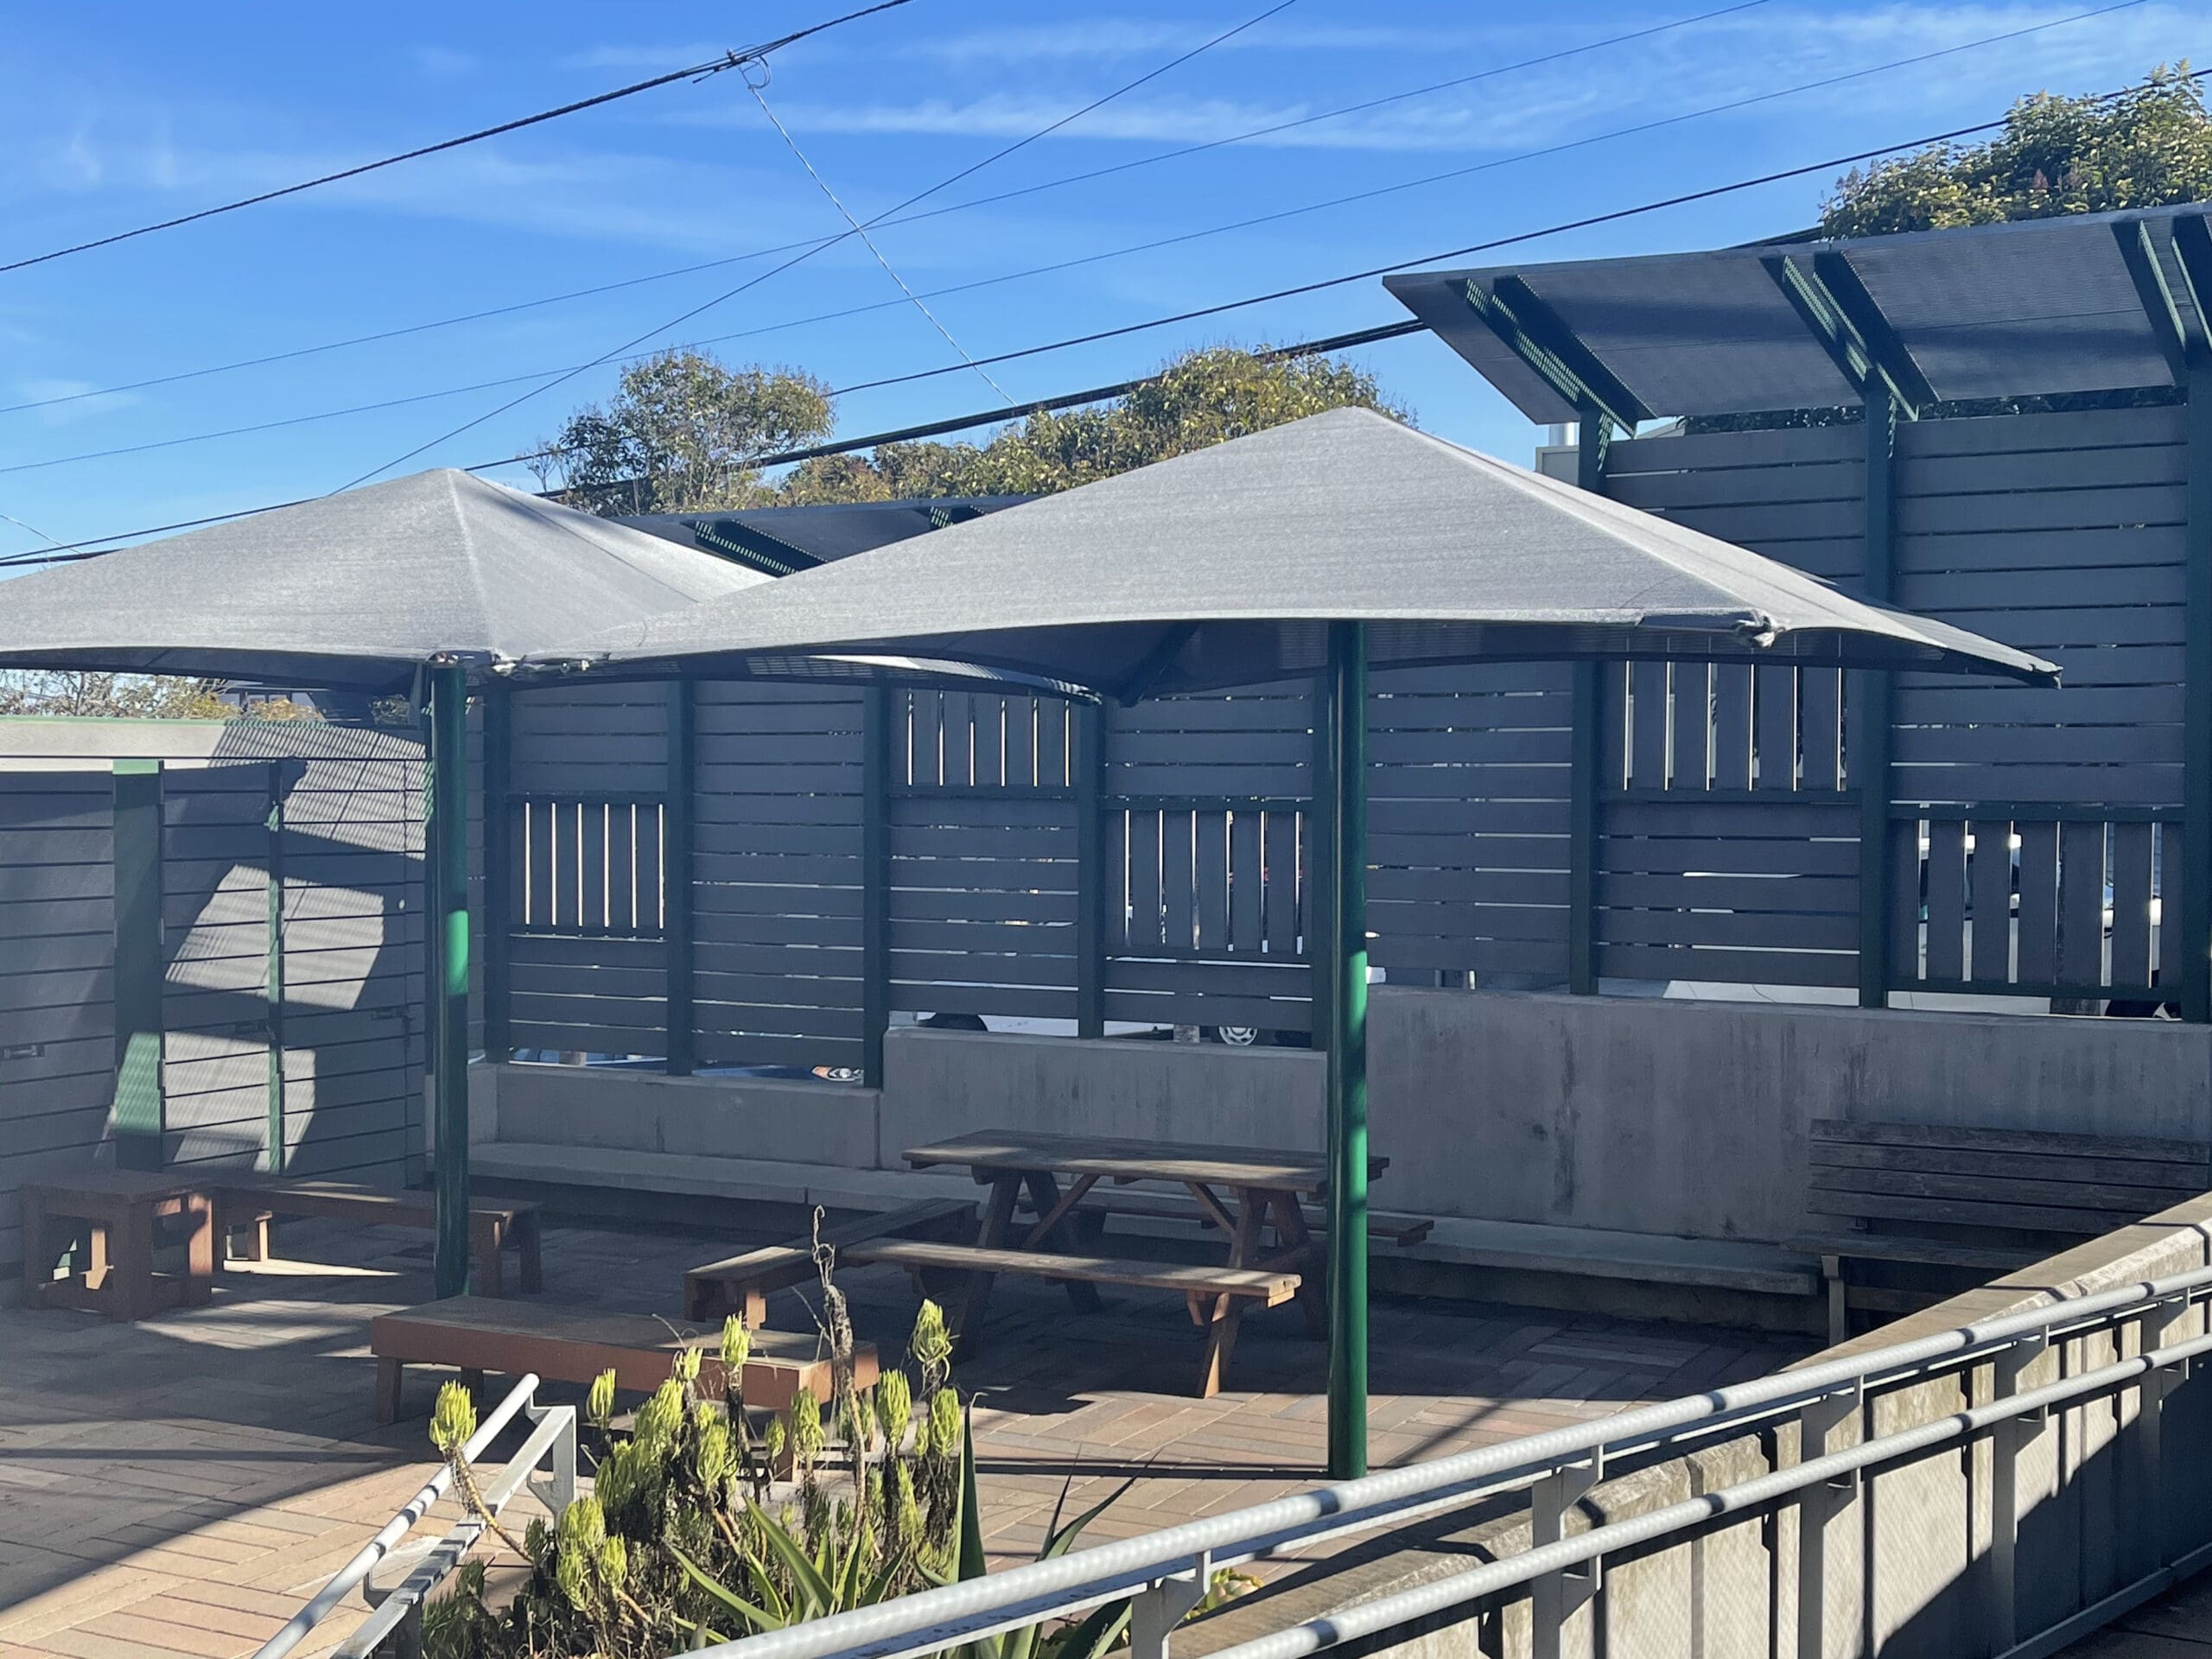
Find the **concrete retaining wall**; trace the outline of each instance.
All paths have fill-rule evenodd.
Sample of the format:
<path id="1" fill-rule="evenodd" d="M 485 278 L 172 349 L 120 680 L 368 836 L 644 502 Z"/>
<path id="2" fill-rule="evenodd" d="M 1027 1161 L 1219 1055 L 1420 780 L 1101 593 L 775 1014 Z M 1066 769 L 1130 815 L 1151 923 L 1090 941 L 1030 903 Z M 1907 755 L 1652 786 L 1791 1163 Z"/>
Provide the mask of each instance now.
<path id="1" fill-rule="evenodd" d="M 1392 1160 L 1374 1193 L 1378 1206 L 1440 1217 L 1777 1243 L 1806 1230 L 1807 1128 L 1817 1117 L 1885 1119 L 2212 1141 L 2212 1028 L 2158 1022 L 1377 988 L 1371 1005 L 1371 1111 L 1375 1148 Z M 907 1030 L 888 1033 L 883 1091 L 747 1077 L 676 1078 L 595 1068 L 499 1067 L 499 1139 L 869 1169 L 896 1170 L 905 1147 L 977 1128 L 1014 1127 L 1131 1138 L 1314 1150 L 1322 1143 L 1323 1058 L 1308 1051 Z"/>

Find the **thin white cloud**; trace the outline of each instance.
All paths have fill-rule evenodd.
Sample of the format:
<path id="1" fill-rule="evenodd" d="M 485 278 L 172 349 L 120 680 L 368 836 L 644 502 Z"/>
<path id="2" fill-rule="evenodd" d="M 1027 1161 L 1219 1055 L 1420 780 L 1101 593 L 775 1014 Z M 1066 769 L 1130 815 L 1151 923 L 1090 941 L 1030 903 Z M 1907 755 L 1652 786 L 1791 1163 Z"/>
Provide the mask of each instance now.
<path id="1" fill-rule="evenodd" d="M 118 392 L 94 397 L 81 396 L 97 390 L 98 382 L 65 378 L 20 378 L 14 383 L 15 401 L 29 402 L 66 397 L 77 400 L 37 410 L 40 423 L 50 428 L 71 426 L 136 405 L 142 400 L 136 394 Z"/>

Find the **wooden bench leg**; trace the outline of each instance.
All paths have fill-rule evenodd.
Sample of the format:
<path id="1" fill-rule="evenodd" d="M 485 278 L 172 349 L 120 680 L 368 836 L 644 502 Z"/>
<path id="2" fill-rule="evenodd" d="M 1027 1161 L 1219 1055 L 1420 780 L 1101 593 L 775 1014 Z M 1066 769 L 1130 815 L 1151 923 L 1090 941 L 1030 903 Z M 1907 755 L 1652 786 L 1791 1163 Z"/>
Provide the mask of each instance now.
<path id="1" fill-rule="evenodd" d="M 1309 1339 L 1325 1340 L 1328 1335 L 1325 1276 L 1319 1270 L 1319 1257 L 1296 1194 L 1277 1193 L 1269 1200 L 1280 1241 L 1285 1250 L 1303 1253 L 1300 1267 L 1301 1278 L 1297 1297 Z"/>
<path id="2" fill-rule="evenodd" d="M 105 1311 L 109 1317 L 137 1321 L 151 1316 L 155 1311 L 154 1244 L 155 1217 L 153 1205 L 133 1203 L 125 1206 L 119 1226 L 100 1229 L 112 1257 L 104 1275 L 109 1302 Z M 99 1261 L 101 1253 L 96 1246 L 95 1261 Z"/>
<path id="3" fill-rule="evenodd" d="M 385 1427 L 398 1421 L 402 1402 L 404 1363 L 397 1358 L 379 1357 L 377 1361 L 374 1411 L 376 1423 Z"/>
<path id="4" fill-rule="evenodd" d="M 263 1211 L 243 1222 L 234 1222 L 228 1217 L 220 1217 L 219 1224 L 223 1232 L 226 1258 L 234 1261 L 264 1262 L 271 1259 L 271 1212 Z"/>
<path id="5" fill-rule="evenodd" d="M 490 1214 L 471 1217 L 471 1251 L 475 1270 L 474 1294 L 494 1300 L 503 1296 L 502 1225 L 499 1217 Z"/>
<path id="6" fill-rule="evenodd" d="M 1006 1172 L 995 1176 L 978 1242 L 983 1248 L 1004 1249 L 1025 1177 L 1019 1172 Z M 979 1348 L 993 1274 L 973 1271 L 968 1274 L 954 1333 L 957 1351 L 962 1357 L 971 1357 Z"/>
<path id="7" fill-rule="evenodd" d="M 1033 1236 L 1037 1249 L 1052 1249 L 1051 1238 L 1045 1236 L 1045 1223 L 1060 1215 L 1061 1196 L 1057 1179 L 1050 1171 L 1027 1173 L 1024 1179 L 1033 1206 L 1039 1220 Z M 1103 1304 L 1096 1285 L 1072 1280 L 1065 1282 L 1065 1288 L 1071 1306 L 1080 1312 L 1096 1312 Z M 1078 1184 L 1078 1192 L 1087 1190 L 1096 1178 L 1086 1178 Z M 1059 1223 L 1056 1223 L 1052 1230 L 1059 1231 Z"/>
<path id="8" fill-rule="evenodd" d="M 1222 1389 L 1243 1311 L 1243 1300 L 1224 1295 L 1214 1298 L 1196 1396 L 1201 1399 L 1211 1398 Z"/>
<path id="9" fill-rule="evenodd" d="M 219 1260 L 214 1205 L 207 1194 L 194 1193 L 185 1198 L 181 1212 L 189 1228 L 186 1245 L 187 1274 L 183 1297 L 188 1305 L 204 1305 L 210 1300 Z"/>
<path id="10" fill-rule="evenodd" d="M 1827 1311 L 1828 1339 L 1831 1345 L 1840 1344 L 1848 1338 L 1847 1287 L 1844 1276 L 1842 1257 L 1834 1255 L 1823 1255 L 1821 1259 Z"/>
<path id="11" fill-rule="evenodd" d="M 42 1193 L 35 1186 L 25 1186 L 19 1195 L 23 1281 L 26 1306 L 38 1307 L 44 1300 L 46 1287 L 51 1283 L 55 1262 L 51 1250 Z"/>
<path id="12" fill-rule="evenodd" d="M 542 1292 L 541 1215 L 536 1209 L 518 1212 L 514 1220 L 513 1232 L 518 1249 L 518 1288 L 522 1294 L 537 1294 Z"/>

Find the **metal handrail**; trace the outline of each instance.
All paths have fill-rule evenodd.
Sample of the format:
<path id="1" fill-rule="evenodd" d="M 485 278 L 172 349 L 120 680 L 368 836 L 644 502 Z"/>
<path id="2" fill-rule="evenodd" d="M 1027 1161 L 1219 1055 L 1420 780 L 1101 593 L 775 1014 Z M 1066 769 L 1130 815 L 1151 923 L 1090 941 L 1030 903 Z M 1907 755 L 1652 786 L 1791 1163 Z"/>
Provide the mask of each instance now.
<path id="1" fill-rule="evenodd" d="M 2212 1287 L 2212 1267 L 2057 1302 L 1554 1431 L 1375 1475 L 701 1650 L 749 1659 L 906 1659 L 1027 1624 L 1075 1613 L 1124 1597 L 1182 1601 L 1194 1576 L 1201 1586 L 1211 1569 L 1467 1505 L 1514 1485 L 1578 1471 L 1585 1491 L 1609 1463 L 1787 1416 L 1953 1370 L 2029 1340 L 2041 1344 L 2142 1315 L 2149 1307 Z M 2206 1346 L 2193 1343 L 2060 1385 L 2076 1393 L 2123 1386 L 2141 1370 L 2179 1363 Z M 1887 1438 L 1888 1456 L 1904 1455 L 1927 1430 Z M 1535 1549 L 1485 1571 L 1514 1572 L 1539 1555 Z M 1516 1584 L 1560 1569 L 1535 1565 Z M 1618 1532 L 1593 1554 L 1630 1541 Z M 1341 1617 L 1314 1629 L 1318 1632 L 1347 1628 Z M 1692 1524 L 1687 1507 L 1667 1528 Z M 1593 1530 L 1572 1541 L 1576 1550 L 1599 1535 Z M 1810 1464 L 1763 1479 L 1783 1481 Z M 1713 1510 L 1698 1506 L 1695 1520 L 1710 1520 Z M 1640 1528 L 1655 1516 L 1619 1524 Z M 1135 1622 L 1161 1629 L 1156 1617 Z M 1135 1659 L 1158 1659 L 1141 1648 Z"/>
<path id="2" fill-rule="evenodd" d="M 474 1465 L 518 1414 L 527 1412 L 535 1427 L 521 1449 L 483 1496 L 494 1514 L 521 1489 L 543 1458 L 551 1455 L 554 1464 L 550 1497 L 561 1508 L 575 1495 L 576 1445 L 575 1409 L 566 1406 L 537 1407 L 534 1395 L 541 1380 L 533 1373 L 523 1376 L 461 1448 L 461 1461 Z M 356 1587 L 365 1588 L 370 1573 L 449 1491 L 454 1478 L 450 1465 L 442 1464 L 412 1498 L 270 1638 L 256 1649 L 253 1659 L 283 1659 Z M 470 1515 L 437 1542 L 422 1564 L 385 1599 L 375 1617 L 338 1650 L 340 1655 L 365 1651 L 410 1614 L 463 1556 L 482 1530 L 480 1522 Z M 427 1569 L 444 1559 L 443 1569 L 428 1577 Z M 365 1644 L 363 1633 L 375 1631 Z M 464 1533 L 467 1541 L 453 1548 Z"/>

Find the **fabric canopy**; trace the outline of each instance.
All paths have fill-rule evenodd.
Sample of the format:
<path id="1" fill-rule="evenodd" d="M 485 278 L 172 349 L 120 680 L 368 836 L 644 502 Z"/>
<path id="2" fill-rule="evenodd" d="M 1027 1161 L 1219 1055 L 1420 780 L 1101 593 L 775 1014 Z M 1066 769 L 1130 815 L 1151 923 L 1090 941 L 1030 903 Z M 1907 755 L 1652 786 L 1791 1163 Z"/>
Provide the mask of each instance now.
<path id="1" fill-rule="evenodd" d="M 1367 622 L 1369 658 L 1376 667 L 1511 658 L 1664 657 L 1954 670 L 2050 681 L 2051 664 L 1959 629 L 1851 599 L 1828 584 L 1737 547 L 1440 441 L 1366 410 L 1327 412 L 679 611 L 626 623 L 532 661 L 633 672 L 772 674 L 797 671 L 802 652 L 912 649 L 1017 672 L 1053 675 L 1120 698 L 1262 682 L 1317 670 L 1331 620 Z"/>
<path id="2" fill-rule="evenodd" d="M 442 657 L 490 667 L 586 632 L 771 583 L 772 577 L 670 541 L 450 469 L 438 469 L 281 509 L 0 583 L 0 664 L 12 666 L 238 677 L 376 692 L 407 690 L 417 667 Z"/>

